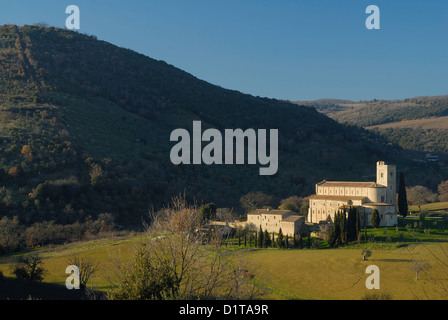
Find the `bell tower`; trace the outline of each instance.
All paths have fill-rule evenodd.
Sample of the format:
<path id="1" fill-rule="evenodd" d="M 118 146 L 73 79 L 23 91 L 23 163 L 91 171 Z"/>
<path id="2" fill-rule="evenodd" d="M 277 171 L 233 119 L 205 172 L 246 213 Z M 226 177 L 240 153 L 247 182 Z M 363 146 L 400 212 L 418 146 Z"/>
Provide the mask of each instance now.
<path id="1" fill-rule="evenodd" d="M 381 185 L 387 188 L 386 191 L 386 196 L 385 203 L 396 205 L 396 165 L 388 165 L 383 161 L 378 161 L 377 164 L 377 184 Z"/>

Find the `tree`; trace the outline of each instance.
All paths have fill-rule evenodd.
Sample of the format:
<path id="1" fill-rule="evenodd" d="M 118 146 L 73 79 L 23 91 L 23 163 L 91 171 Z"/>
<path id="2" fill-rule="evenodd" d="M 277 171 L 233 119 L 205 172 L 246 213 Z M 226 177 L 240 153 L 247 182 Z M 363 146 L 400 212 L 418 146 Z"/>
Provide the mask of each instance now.
<path id="1" fill-rule="evenodd" d="M 366 261 L 372 254 L 371 250 L 367 248 L 363 248 L 362 253 L 362 261 Z"/>
<path id="2" fill-rule="evenodd" d="M 261 225 L 260 226 L 258 234 L 257 243 L 257 244 L 259 248 L 263 248 L 264 242 L 264 235 Z"/>
<path id="3" fill-rule="evenodd" d="M 415 272 L 416 276 L 416 280 L 418 280 L 418 276 L 421 271 L 425 272 L 431 268 L 431 266 L 428 262 L 417 259 L 413 259 L 409 268 L 411 271 Z"/>
<path id="4" fill-rule="evenodd" d="M 371 222 L 372 226 L 376 229 L 379 225 L 381 220 L 379 214 L 379 213 L 377 209 L 374 209 L 371 214 Z"/>
<path id="5" fill-rule="evenodd" d="M 448 201 L 448 180 L 445 180 L 438 185 L 439 201 L 444 202 Z"/>
<path id="6" fill-rule="evenodd" d="M 348 214 L 347 221 L 347 241 L 355 241 L 358 239 L 359 227 L 359 214 L 358 209 L 354 207 L 350 207 Z"/>
<path id="7" fill-rule="evenodd" d="M 134 257 L 133 265 L 125 269 L 121 269 L 117 276 L 117 280 L 114 284 L 116 288 L 108 293 L 109 300 L 160 300 L 173 298 L 177 296 L 179 289 L 179 284 L 169 265 L 157 260 L 152 256 L 151 252 L 147 250 L 145 245 L 141 245 L 138 249 Z"/>
<path id="8" fill-rule="evenodd" d="M 432 192 L 427 187 L 421 186 L 415 186 L 406 189 L 408 202 L 411 204 L 416 205 L 418 206 L 420 211 L 421 211 L 421 205 L 431 202 L 432 202 L 436 201 L 437 195 Z"/>
<path id="9" fill-rule="evenodd" d="M 400 177 L 398 195 L 398 210 L 400 215 L 404 217 L 406 217 L 408 213 L 408 205 L 406 189 L 404 175 L 403 173 L 400 173 Z"/>
<path id="10" fill-rule="evenodd" d="M 20 225 L 18 217 L 14 217 L 10 219 L 4 215 L 0 220 L 0 249 L 7 252 L 17 250 L 20 246 L 20 236 L 22 229 Z"/>
<path id="11" fill-rule="evenodd" d="M 340 233 L 341 237 L 341 244 L 343 244 L 347 242 L 347 238 L 346 221 L 346 215 L 345 210 L 342 210 L 339 214 Z"/>
<path id="12" fill-rule="evenodd" d="M 34 282 L 40 282 L 43 280 L 43 276 L 46 271 L 43 267 L 43 261 L 41 257 L 36 253 L 32 253 L 27 255 L 17 257 L 16 263 L 13 267 L 13 274 L 19 279 L 26 280 Z"/>
<path id="13" fill-rule="evenodd" d="M 291 197 L 281 200 L 280 205 L 280 209 L 285 210 L 294 211 L 292 212 L 300 213 L 300 210 L 302 206 L 303 200 L 301 197 L 295 196 L 291 196 Z"/>
<path id="14" fill-rule="evenodd" d="M 284 244 L 283 241 L 284 243 L 284 238 L 283 233 L 281 228 L 280 227 L 278 235 L 276 240 L 277 246 L 279 249 L 283 248 Z"/>
<path id="15" fill-rule="evenodd" d="M 308 215 L 309 205 L 309 201 L 305 201 L 305 199 L 302 203 L 302 205 L 300 209 L 299 215 L 306 217 Z"/>
<path id="16" fill-rule="evenodd" d="M 81 257 L 77 255 L 74 255 L 68 259 L 68 265 L 72 265 L 77 266 L 79 270 L 79 274 L 80 286 L 83 289 L 87 288 L 88 283 L 97 271 L 98 271 L 99 267 L 95 260 L 89 257 Z"/>
<path id="17" fill-rule="evenodd" d="M 8 176 L 9 175 L 14 178 L 18 177 L 20 175 L 21 171 L 19 166 L 13 166 L 13 168 L 12 166 L 8 172 Z"/>
<path id="18" fill-rule="evenodd" d="M 240 201 L 240 205 L 248 212 L 249 212 L 256 209 L 273 206 L 272 205 L 273 199 L 273 197 L 262 192 L 251 192 L 241 197 Z"/>
<path id="19" fill-rule="evenodd" d="M 117 289 L 112 289 L 109 296 L 114 299 L 175 299 L 179 300 L 192 299 L 207 299 L 221 297 L 228 299 L 253 299 L 259 292 L 259 285 L 250 280 L 250 272 L 251 268 L 240 259 L 230 266 L 224 256 L 224 250 L 220 232 L 207 232 L 198 208 L 194 205 L 188 204 L 184 196 L 180 195 L 172 199 L 171 205 L 156 212 L 151 212 L 152 223 L 147 229 L 147 240 L 139 247 L 134 256 L 134 261 L 132 265 L 124 268 L 118 265 L 114 284 Z"/>
<path id="20" fill-rule="evenodd" d="M 31 152 L 31 147 L 28 145 L 24 145 L 22 148 L 21 153 L 27 162 L 32 162 L 33 158 L 32 151 Z"/>
<path id="21" fill-rule="evenodd" d="M 267 230 L 264 231 L 263 240 L 263 247 L 266 248 L 270 247 L 271 245 L 271 240 L 270 235 Z"/>
<path id="22" fill-rule="evenodd" d="M 333 225 L 330 231 L 328 238 L 328 242 L 330 246 L 330 247 L 334 247 L 338 246 L 342 244 L 343 237 L 341 234 L 341 225 L 344 229 L 344 225 L 345 223 L 341 222 L 342 220 L 342 213 L 339 211 L 335 213 Z M 345 219 L 345 213 L 344 215 L 344 221 Z"/>
<path id="23" fill-rule="evenodd" d="M 199 212 L 199 213 L 204 221 L 207 221 L 215 218 L 216 217 L 217 207 L 214 203 L 208 203 L 210 204 L 205 204 L 200 207 Z"/>
<path id="24" fill-rule="evenodd" d="M 91 162 L 90 167 L 89 173 L 91 180 L 91 185 L 94 186 L 101 185 L 99 184 L 103 183 L 104 177 L 104 172 L 102 167 L 100 164 L 92 163 Z"/>

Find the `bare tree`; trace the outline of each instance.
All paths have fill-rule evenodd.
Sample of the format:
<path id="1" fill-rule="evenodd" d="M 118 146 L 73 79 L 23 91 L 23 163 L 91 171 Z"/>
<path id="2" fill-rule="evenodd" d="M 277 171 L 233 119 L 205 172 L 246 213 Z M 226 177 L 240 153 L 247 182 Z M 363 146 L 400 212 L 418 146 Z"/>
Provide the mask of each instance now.
<path id="1" fill-rule="evenodd" d="M 422 186 L 413 186 L 415 187 L 406 188 L 407 199 L 410 204 L 417 205 L 419 208 L 419 212 L 421 209 L 421 205 L 431 202 L 433 202 L 437 200 L 437 195 L 431 191 L 431 190 L 426 187 Z"/>
<path id="2" fill-rule="evenodd" d="M 416 280 L 418 280 L 419 273 L 423 271 L 424 272 L 425 272 L 431 268 L 431 266 L 428 262 L 417 259 L 412 259 L 411 264 L 409 267 L 410 270 L 416 273 Z"/>
<path id="3" fill-rule="evenodd" d="M 448 253 L 446 249 L 441 245 L 437 247 L 441 250 L 438 252 L 429 248 L 428 246 L 423 246 L 430 254 L 434 258 L 436 263 L 441 267 L 437 269 L 442 271 L 446 274 L 444 276 L 440 275 L 436 278 L 428 272 L 429 268 L 421 268 L 421 272 L 437 287 L 442 290 L 445 295 L 448 295 L 448 284 L 446 280 L 448 276 Z"/>
<path id="4" fill-rule="evenodd" d="M 143 292 L 146 285 L 150 285 L 151 299 L 164 297 L 164 293 L 169 292 L 169 299 L 207 299 L 221 297 L 247 299 L 253 299 L 258 292 L 257 288 L 258 284 L 246 275 L 251 273 L 249 266 L 243 266 L 240 259 L 231 259 L 226 253 L 223 245 L 227 233 L 209 225 L 203 224 L 197 205 L 189 205 L 184 196 L 180 195 L 172 199 L 171 205 L 157 212 L 151 212 L 152 224 L 147 229 L 147 240 L 145 241 L 143 253 L 141 248 L 136 252 L 148 258 L 146 265 L 155 266 L 151 269 L 141 267 L 137 270 L 134 265 L 128 268 L 124 267 L 117 271 L 118 278 L 124 279 L 124 285 L 120 286 L 121 296 L 128 297 L 133 296 L 138 298 L 139 294 L 128 294 L 126 286 L 133 287 L 127 279 L 136 279 L 133 274 L 141 270 L 147 270 L 146 283 L 140 282 L 142 286 L 136 289 Z M 150 278 L 159 274 L 163 274 L 166 281 L 160 282 Z M 155 268 L 164 272 L 151 272 Z M 158 289 L 163 294 L 157 294 Z"/>
<path id="5" fill-rule="evenodd" d="M 89 257 L 82 257 L 77 255 L 73 255 L 68 259 L 68 264 L 71 265 L 77 266 L 79 270 L 79 274 L 80 286 L 82 289 L 86 289 L 88 283 L 99 269 L 99 265 L 97 263 L 93 258 Z"/>

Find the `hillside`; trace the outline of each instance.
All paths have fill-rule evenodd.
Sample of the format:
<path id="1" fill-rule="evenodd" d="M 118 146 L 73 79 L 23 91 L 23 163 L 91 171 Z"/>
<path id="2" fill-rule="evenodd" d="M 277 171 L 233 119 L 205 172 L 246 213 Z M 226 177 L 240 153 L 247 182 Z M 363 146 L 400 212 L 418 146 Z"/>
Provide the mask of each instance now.
<path id="1" fill-rule="evenodd" d="M 423 167 L 417 171 L 412 169 L 411 155 L 376 134 L 357 127 L 342 125 L 311 108 L 277 100 L 251 96 L 212 85 L 166 63 L 85 35 L 57 28 L 5 25 L 0 28 L 0 215 L 17 216 L 24 225 L 47 220 L 67 224 L 96 220 L 101 213 L 109 213 L 116 224 L 127 228 L 140 226 L 150 207 L 157 208 L 164 205 L 173 195 L 182 191 L 199 202 L 214 202 L 221 207 L 232 207 L 239 213 L 239 198 L 248 192 L 263 191 L 279 199 L 294 195 L 307 196 L 313 191 L 314 183 L 323 179 L 373 179 L 375 162 L 379 160 L 393 161 L 411 173 L 407 181 L 424 178 L 429 185 L 438 182 L 439 178 Z M 279 129 L 279 172 L 274 176 L 258 176 L 258 166 L 175 166 L 169 161 L 170 134 L 174 129 L 184 128 L 190 131 L 194 120 L 201 120 L 204 127 L 223 129 L 246 128 Z"/>
<path id="2" fill-rule="evenodd" d="M 305 102 L 307 106 L 313 107 L 320 112 L 341 123 L 345 123 L 353 125 L 357 125 L 369 130 L 373 130 L 393 143 L 398 145 L 405 149 L 425 152 L 448 153 L 448 96 L 435 96 L 433 97 L 419 97 L 400 100 L 378 100 L 354 102 L 345 100 L 325 99 Z M 301 102 L 295 102 L 301 104 Z"/>
<path id="3" fill-rule="evenodd" d="M 436 96 L 432 97 L 417 97 L 400 100 L 376 100 L 354 102 L 347 100 L 325 99 L 305 102 L 305 104 L 315 108 L 322 113 L 336 120 L 341 123 L 346 123 L 363 127 L 374 126 L 389 123 L 428 118 L 448 116 L 448 96 Z M 294 103 L 303 105 L 304 102 L 296 102 Z"/>

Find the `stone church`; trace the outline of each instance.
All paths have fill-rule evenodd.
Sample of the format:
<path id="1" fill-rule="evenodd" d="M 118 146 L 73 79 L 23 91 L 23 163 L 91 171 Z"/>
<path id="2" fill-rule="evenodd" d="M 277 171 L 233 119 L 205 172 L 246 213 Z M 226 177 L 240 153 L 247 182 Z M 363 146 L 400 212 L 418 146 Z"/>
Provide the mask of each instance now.
<path id="1" fill-rule="evenodd" d="M 329 219 L 333 221 L 335 213 L 341 209 L 352 207 L 357 207 L 360 215 L 360 219 L 362 227 L 367 222 L 367 226 L 371 225 L 370 220 L 371 214 L 374 209 L 378 210 L 381 219 L 380 226 L 392 226 L 397 225 L 396 196 L 396 165 L 388 165 L 383 161 L 378 161 L 376 172 L 377 178 L 375 182 L 322 181 L 316 184 L 316 194 L 309 197 L 308 223 L 313 223 L 317 224 L 322 221 Z"/>

